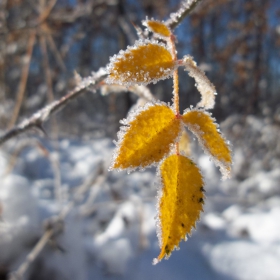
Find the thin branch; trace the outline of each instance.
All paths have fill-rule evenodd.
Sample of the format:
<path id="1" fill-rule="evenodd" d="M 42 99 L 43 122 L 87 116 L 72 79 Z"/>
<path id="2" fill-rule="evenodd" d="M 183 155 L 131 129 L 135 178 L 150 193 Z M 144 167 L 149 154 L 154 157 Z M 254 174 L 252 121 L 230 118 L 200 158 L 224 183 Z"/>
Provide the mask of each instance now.
<path id="1" fill-rule="evenodd" d="M 119 26 L 120 26 L 123 31 L 126 35 L 130 44 L 133 44 L 136 40 L 137 39 L 131 28 L 131 25 L 127 23 L 126 19 L 124 18 L 126 17 L 120 16 L 118 19 Z"/>
<path id="2" fill-rule="evenodd" d="M 49 63 L 47 48 L 46 38 L 46 34 L 43 32 L 39 37 L 40 45 L 43 58 L 43 66 L 45 74 L 45 78 L 47 86 L 47 93 L 48 103 L 50 103 L 54 101 L 53 85 L 52 78 L 52 74 L 51 69 Z M 53 118 L 52 121 L 52 138 L 57 139 L 58 137 L 58 126 L 55 118 Z M 44 23 L 42 26 L 42 30 L 44 27 Z"/>
<path id="3" fill-rule="evenodd" d="M 57 112 L 65 106 L 69 101 L 74 99 L 81 95 L 84 91 L 90 87 L 94 90 L 98 88 L 100 82 L 104 80 L 107 75 L 105 70 L 102 67 L 97 73 L 93 73 L 92 76 L 87 77 L 82 80 L 74 89 L 60 99 L 53 102 L 38 111 L 29 118 L 24 120 L 18 125 L 5 132 L 0 138 L 0 146 L 10 139 L 15 137 L 33 128 L 37 128 L 42 130 L 42 124 L 48 120 L 50 116 Z"/>
<path id="4" fill-rule="evenodd" d="M 48 90 L 48 101 L 51 102 L 54 100 L 54 96 L 52 87 L 52 81 L 51 72 L 48 59 L 48 56 L 46 43 L 46 39 L 45 35 L 40 35 L 40 42 L 41 50 L 43 57 L 43 66 L 45 74 L 45 78 Z"/>
<path id="5" fill-rule="evenodd" d="M 57 48 L 55 43 L 51 34 L 46 34 L 47 41 L 50 48 L 54 54 L 54 56 L 55 56 L 58 63 L 61 69 L 65 72 L 67 71 L 65 70 L 67 70 L 62 58 L 62 57 L 58 49 Z"/>
<path id="6" fill-rule="evenodd" d="M 18 280 L 22 279 L 23 275 L 24 275 L 28 268 L 33 262 L 37 257 L 48 242 L 54 233 L 54 229 L 50 229 L 46 231 L 39 241 L 35 246 L 32 251 L 28 254 L 25 261 L 24 261 L 16 272 L 10 275 L 9 280 Z"/>
<path id="7" fill-rule="evenodd" d="M 14 125 L 17 120 L 20 110 L 24 97 L 25 90 L 28 77 L 30 64 L 35 40 L 36 31 L 34 29 L 30 34 L 28 42 L 26 57 L 27 59 L 24 66 L 23 66 L 21 78 L 18 89 L 16 105 L 15 106 L 12 117 L 9 123 L 8 128 L 10 128 Z"/>
<path id="8" fill-rule="evenodd" d="M 185 17 L 189 15 L 201 0 L 185 0 L 182 4 L 181 8 L 175 13 L 171 13 L 170 17 L 165 23 L 173 30 L 182 22 Z"/>
<path id="9" fill-rule="evenodd" d="M 48 6 L 46 7 L 44 7 L 44 9 L 41 13 L 37 21 L 39 22 L 37 23 L 41 23 L 47 19 L 51 12 L 57 1 L 58 0 L 51 0 Z"/>

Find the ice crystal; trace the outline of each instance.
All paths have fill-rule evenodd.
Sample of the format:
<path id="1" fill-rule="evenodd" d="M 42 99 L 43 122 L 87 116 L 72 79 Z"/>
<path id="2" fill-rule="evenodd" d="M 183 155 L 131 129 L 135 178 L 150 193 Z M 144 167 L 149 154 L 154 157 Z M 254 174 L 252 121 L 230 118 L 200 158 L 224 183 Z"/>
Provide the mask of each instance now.
<path id="1" fill-rule="evenodd" d="M 141 85 L 146 85 L 150 83 L 155 83 L 160 80 L 170 77 L 177 67 L 177 63 L 174 61 L 170 52 L 166 45 L 153 40 L 138 40 L 133 47 L 128 47 L 126 51 L 120 51 L 119 54 L 110 58 L 110 63 L 107 67 L 107 71 L 109 75 L 106 80 L 107 83 L 114 83 L 128 86 L 136 84 Z"/>
<path id="2" fill-rule="evenodd" d="M 194 78 L 196 82 L 196 86 L 202 97 L 200 102 L 197 105 L 197 107 L 203 107 L 207 109 L 211 109 L 214 107 L 215 101 L 215 95 L 217 95 L 216 90 L 214 86 L 209 80 L 201 69 L 198 68 L 195 62 L 191 56 L 184 56 L 183 59 L 183 64 L 185 68 L 186 72 L 187 70 L 189 75 L 190 76 Z"/>

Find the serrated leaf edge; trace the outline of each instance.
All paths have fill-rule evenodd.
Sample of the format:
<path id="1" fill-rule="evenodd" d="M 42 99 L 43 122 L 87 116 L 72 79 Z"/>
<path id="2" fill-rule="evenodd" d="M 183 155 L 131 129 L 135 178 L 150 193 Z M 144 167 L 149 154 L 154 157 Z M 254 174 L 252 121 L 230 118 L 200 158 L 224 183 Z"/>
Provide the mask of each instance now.
<path id="1" fill-rule="evenodd" d="M 144 167 L 140 165 L 140 166 L 133 168 L 113 168 L 115 162 L 119 155 L 122 142 L 124 138 L 124 136 L 130 128 L 129 124 L 136 119 L 136 118 L 140 113 L 145 111 L 149 109 L 150 107 L 158 105 L 165 106 L 169 108 L 173 111 L 175 117 L 176 114 L 174 108 L 168 103 L 166 103 L 162 101 L 156 100 L 158 101 L 152 101 L 148 102 L 143 106 L 139 107 L 134 110 L 130 112 L 128 116 L 120 121 L 120 123 L 124 125 L 120 127 L 120 128 L 117 134 L 118 141 L 113 141 L 116 146 L 116 149 L 113 155 L 108 171 L 110 171 L 115 170 L 119 172 L 122 171 L 127 171 L 128 174 L 133 171 L 138 170 L 142 171 L 149 167 L 156 166 L 162 161 L 156 162 L 154 162 L 149 165 Z M 163 156 L 163 160 L 164 159 L 174 152 L 175 149 L 175 145 L 179 140 L 181 136 L 182 132 L 184 128 L 184 124 L 182 120 L 180 118 L 180 129 L 178 135 L 174 140 L 174 142 L 170 144 L 170 152 Z"/>
<path id="2" fill-rule="evenodd" d="M 162 248 L 162 228 L 160 218 L 160 206 L 161 198 L 163 194 L 163 187 L 164 189 L 163 180 L 161 174 L 160 168 L 163 163 L 169 156 L 174 155 L 174 153 L 169 153 L 168 156 L 164 157 L 158 164 L 156 172 L 156 176 L 157 180 L 156 183 L 157 188 L 156 203 L 156 214 L 155 218 L 156 224 L 156 234 L 157 236 L 160 249 Z M 186 234 L 185 238 L 180 240 L 180 243 L 182 240 L 187 241 L 188 237 L 191 237 L 197 226 L 197 223 L 201 221 L 201 213 L 205 211 L 202 207 L 202 211 L 201 209 L 198 219 L 195 221 L 195 225 L 192 228 L 190 233 Z M 203 175 L 200 169 L 193 159 L 192 157 L 186 156 L 184 152 L 181 152 L 178 154 L 187 158 L 192 161 L 197 168 L 201 176 L 203 184 L 204 187 L 205 185 L 205 180 Z M 179 250 L 180 248 L 179 246 L 175 246 L 171 253 L 169 255 L 165 255 L 164 260 L 168 260 L 174 250 Z M 153 266 L 157 264 L 162 260 L 158 260 L 158 258 L 154 258 L 152 262 Z M 206 193 L 204 190 L 204 201 L 208 200 L 207 199 Z"/>
<path id="3" fill-rule="evenodd" d="M 150 39 L 141 40 L 141 39 L 136 41 L 134 45 L 130 46 L 127 47 L 126 50 L 122 50 L 117 54 L 116 54 L 109 59 L 109 63 L 106 67 L 106 71 L 109 76 L 111 73 L 115 63 L 122 59 L 124 55 L 128 53 L 132 50 L 137 50 L 138 47 L 145 46 L 149 44 L 152 44 L 157 45 L 163 47 L 172 54 L 171 48 L 170 46 L 156 40 L 148 40 Z M 122 82 L 122 85 L 124 85 L 128 87 L 135 84 L 142 85 L 147 85 L 151 83 L 155 83 L 155 82 L 169 78 L 172 75 L 173 71 L 177 69 L 179 65 L 178 65 L 177 61 L 174 61 L 174 65 L 173 68 L 171 68 L 169 72 L 161 77 L 152 81 L 138 83 L 140 82 Z M 108 84 L 120 84 L 119 80 L 108 76 L 104 81 Z"/>
<path id="4" fill-rule="evenodd" d="M 205 142 L 196 131 L 196 126 L 199 126 L 195 124 L 188 124 L 184 123 L 185 126 L 197 137 L 198 141 L 204 152 L 207 156 L 209 156 L 216 166 L 219 167 L 220 171 L 222 175 L 222 180 L 224 180 L 228 178 L 230 178 L 230 175 L 232 163 L 232 160 L 231 163 L 224 162 L 223 160 L 219 160 L 209 152 L 209 151 L 206 147 Z M 220 124 L 216 123 L 216 119 L 212 117 L 210 113 L 202 109 L 197 108 L 193 109 L 189 109 L 184 110 L 183 115 L 187 113 L 192 111 L 196 111 L 201 112 L 208 115 L 213 122 L 213 123 L 216 127 L 217 131 L 219 130 L 219 125 Z M 219 133 L 221 137 L 229 148 L 230 154 L 231 160 L 232 158 L 232 145 L 226 139 L 220 130 Z"/>

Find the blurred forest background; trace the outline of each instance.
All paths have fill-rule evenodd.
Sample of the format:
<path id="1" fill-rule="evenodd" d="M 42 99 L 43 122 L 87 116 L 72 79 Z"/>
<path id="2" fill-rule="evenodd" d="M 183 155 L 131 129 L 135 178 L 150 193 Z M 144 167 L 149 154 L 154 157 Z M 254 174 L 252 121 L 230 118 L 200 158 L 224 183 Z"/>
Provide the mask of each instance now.
<path id="1" fill-rule="evenodd" d="M 21 119 L 28 116 L 51 101 L 65 95 L 75 84 L 73 76 L 75 70 L 83 77 L 89 76 L 91 72 L 106 66 L 110 57 L 134 42 L 137 36 L 132 23 L 141 26 L 141 22 L 146 16 L 161 20 L 166 19 L 170 13 L 178 9 L 180 1 L 168 0 L 161 1 L 115 0 L 1 0 L 0 15 L 0 126 L 2 130 L 10 128 Z M 280 73 L 279 61 L 280 57 L 280 5 L 278 0 L 208 0 L 201 3 L 190 16 L 186 18 L 175 31 L 178 41 L 178 57 L 191 54 L 216 87 L 218 92 L 214 114 L 219 122 L 232 114 L 253 114 L 279 123 L 280 119 L 279 99 Z M 60 135 L 65 134 L 80 137 L 97 131 L 103 135 L 113 136 L 118 128 L 118 120 L 124 117 L 136 98 L 128 92 L 103 96 L 89 92 L 70 104 L 57 116 Z M 180 70 L 180 93 L 182 110 L 197 103 L 200 97 L 195 88 L 193 82 L 184 72 Z M 153 95 L 162 100 L 170 101 L 172 88 L 170 81 L 165 81 L 151 87 Z"/>
<path id="2" fill-rule="evenodd" d="M 116 139 L 120 121 L 137 101 L 137 95 L 123 88 L 101 86 L 101 90 L 88 90 L 67 104 L 63 109 L 44 124 L 45 135 L 38 130 L 29 131 L 4 145 L 0 155 L 0 280 L 9 279 L 9 272 L 17 270 L 22 277 L 31 266 L 25 277 L 15 279 L 111 279 L 115 280 L 146 279 L 189 279 L 215 280 L 234 279 L 280 279 L 280 225 L 279 221 L 280 209 L 280 92 L 280 0 L 202 0 L 176 29 L 178 57 L 191 55 L 217 89 L 216 103 L 213 114 L 227 139 L 232 143 L 234 164 L 231 180 L 221 182 L 219 173 L 192 141 L 192 156 L 201 168 L 206 181 L 207 199 L 198 229 L 189 241 L 182 244 L 180 252 L 174 252 L 169 261 L 153 267 L 150 260 L 159 252 L 155 231 L 155 198 L 157 190 L 154 184 L 155 168 L 131 174 L 107 172 L 113 148 L 112 138 Z M 134 43 L 137 37 L 134 25 L 142 28 L 141 21 L 147 17 L 164 21 L 181 6 L 178 0 L 0 0 L 0 131 L 1 135 L 48 104 L 62 97 L 77 86 L 77 73 L 83 78 L 107 65 L 110 57 Z M 179 70 L 180 100 L 181 111 L 198 102 L 200 97 L 193 80 L 183 70 Z M 172 97 L 172 80 L 166 80 L 148 86 L 155 97 L 169 103 Z M 26 257 L 39 244 L 43 245 L 31 262 Z"/>

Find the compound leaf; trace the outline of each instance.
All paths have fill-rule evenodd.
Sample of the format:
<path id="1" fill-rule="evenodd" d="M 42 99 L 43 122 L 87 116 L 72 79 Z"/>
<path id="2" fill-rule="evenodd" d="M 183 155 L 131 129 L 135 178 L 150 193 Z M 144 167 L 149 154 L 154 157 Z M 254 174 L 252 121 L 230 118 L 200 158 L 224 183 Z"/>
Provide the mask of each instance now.
<path id="1" fill-rule="evenodd" d="M 159 21 L 153 20 L 147 20 L 143 21 L 143 23 L 144 27 L 145 26 L 151 31 L 155 33 L 161 37 L 162 38 L 170 37 L 172 33 L 171 32 L 169 28 L 167 27 L 165 23 Z"/>
<path id="2" fill-rule="evenodd" d="M 177 139 L 182 129 L 181 121 L 176 116 L 171 108 L 163 102 L 155 103 L 148 102 L 144 107 L 139 109 L 135 112 L 129 114 L 128 119 L 123 121 L 124 126 L 122 126 L 118 135 L 117 151 L 115 154 L 111 169 L 125 169 L 132 170 L 138 167 L 143 168 L 160 161 L 164 156 L 170 152 L 171 146 Z"/>
<path id="3" fill-rule="evenodd" d="M 126 51 L 120 51 L 120 53 L 110 59 L 110 63 L 107 68 L 107 71 L 109 75 L 106 80 L 107 83 L 114 83 L 129 86 L 133 84 L 140 84 L 145 85 L 152 82 L 157 82 L 158 80 L 165 79 L 171 76 L 177 66 L 166 46 L 155 41 L 145 40 L 147 41 L 137 41 L 134 47 L 128 47 Z"/>
<path id="4" fill-rule="evenodd" d="M 158 235 L 161 251 L 157 259 L 154 260 L 154 265 L 164 257 L 169 257 L 174 248 L 179 247 L 179 243 L 182 239 L 186 239 L 186 235 L 191 233 L 192 228 L 194 228 L 197 220 L 199 219 L 200 213 L 203 209 L 204 196 L 203 179 L 197 166 L 188 158 L 184 156 L 175 154 L 166 158 L 160 166 L 160 174 L 162 182 L 162 193 L 159 199 L 158 228 Z"/>
<path id="5" fill-rule="evenodd" d="M 230 176 L 231 166 L 232 162 L 231 155 L 231 151 L 229 146 L 224 138 L 217 128 L 217 124 L 214 123 L 215 120 L 207 113 L 201 110 L 187 110 L 182 117 L 184 123 L 197 137 L 205 152 L 209 154 L 212 158 L 216 165 L 219 166 L 224 179 Z"/>

